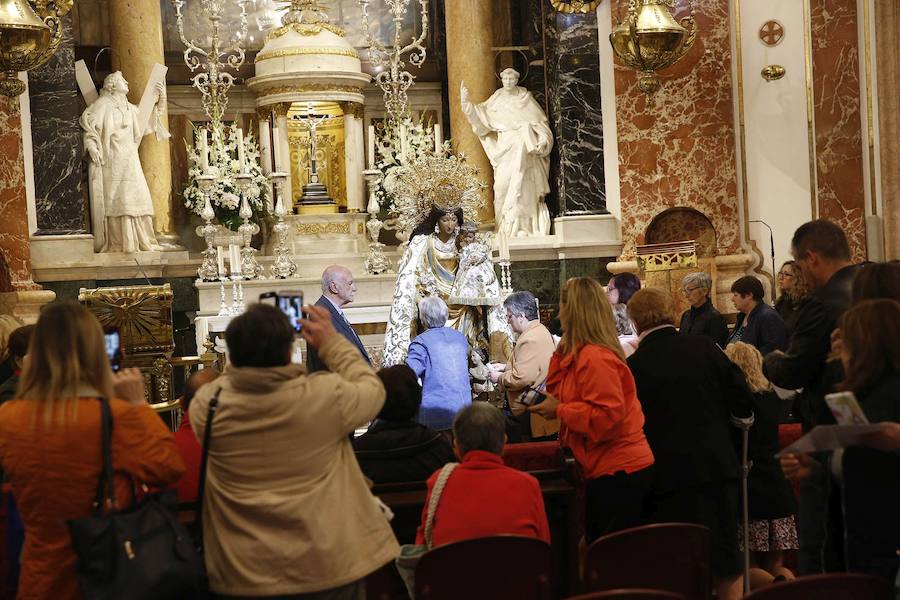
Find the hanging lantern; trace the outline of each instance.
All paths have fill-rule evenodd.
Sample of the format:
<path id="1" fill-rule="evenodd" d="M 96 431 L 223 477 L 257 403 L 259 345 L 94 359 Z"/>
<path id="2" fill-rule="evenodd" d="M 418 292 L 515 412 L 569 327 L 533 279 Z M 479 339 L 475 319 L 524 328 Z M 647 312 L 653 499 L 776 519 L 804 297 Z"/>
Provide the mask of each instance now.
<path id="1" fill-rule="evenodd" d="M 692 48 L 697 31 L 693 16 L 681 18 L 680 23 L 675 20 L 670 11 L 675 5 L 675 0 L 629 0 L 628 17 L 614 28 L 609 38 L 614 52 L 622 62 L 639 73 L 638 87 L 646 94 L 651 94 L 658 90 L 661 84 L 655 72 L 675 64 Z"/>
<path id="2" fill-rule="evenodd" d="M 62 26 L 60 18 L 70 11 L 72 4 L 72 0 L 57 4 L 49 3 L 45 0 L 0 0 L 0 94 L 10 97 L 16 97 L 25 91 L 27 85 L 16 76 L 19 71 L 27 71 L 40 66 L 49 60 L 58 48 L 62 39 Z"/>

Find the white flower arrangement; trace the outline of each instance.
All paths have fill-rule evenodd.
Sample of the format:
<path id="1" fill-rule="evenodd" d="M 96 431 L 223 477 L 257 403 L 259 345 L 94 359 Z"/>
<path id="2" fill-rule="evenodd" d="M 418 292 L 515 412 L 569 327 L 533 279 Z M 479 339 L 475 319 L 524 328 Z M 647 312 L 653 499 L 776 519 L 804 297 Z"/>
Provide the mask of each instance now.
<path id="1" fill-rule="evenodd" d="M 421 117 L 415 123 L 411 118 L 407 118 L 398 125 L 391 128 L 390 121 L 385 121 L 383 131 L 376 141 L 376 161 L 375 168 L 381 171 L 382 176 L 375 190 L 375 195 L 381 209 L 391 213 L 395 210 L 393 194 L 393 190 L 398 169 L 402 166 L 401 159 L 402 152 L 401 127 L 405 128 L 407 153 L 406 162 L 410 162 L 421 156 L 434 154 L 435 148 L 435 137 L 432 123 L 423 121 Z M 445 155 L 450 152 L 450 141 L 443 141 L 442 149 Z"/>
<path id="2" fill-rule="evenodd" d="M 236 232 L 243 219 L 239 216 L 241 198 L 238 192 L 235 178 L 240 172 L 240 166 L 237 157 L 237 140 L 236 129 L 229 128 L 227 136 L 224 140 L 219 132 L 211 132 L 210 137 L 208 174 L 215 177 L 210 193 L 210 200 L 218 223 Z M 260 151 L 251 131 L 244 139 L 245 168 L 251 179 L 244 193 L 253 214 L 253 218 L 257 221 L 268 214 L 268 205 L 269 183 L 260 166 Z M 196 179 L 202 174 L 202 165 L 198 141 L 192 149 L 185 141 L 189 160 L 188 183 L 183 192 L 185 206 L 193 212 L 200 215 L 204 206 L 205 199 Z M 195 131 L 195 140 L 198 140 L 203 127 L 197 127 Z"/>

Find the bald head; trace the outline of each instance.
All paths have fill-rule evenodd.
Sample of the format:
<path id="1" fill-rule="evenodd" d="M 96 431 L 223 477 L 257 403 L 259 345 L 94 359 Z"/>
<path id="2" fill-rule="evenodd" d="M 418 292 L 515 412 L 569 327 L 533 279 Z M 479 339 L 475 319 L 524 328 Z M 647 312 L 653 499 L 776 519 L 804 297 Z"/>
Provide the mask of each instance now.
<path id="1" fill-rule="evenodd" d="M 322 277 L 322 294 L 340 307 L 347 305 L 355 299 L 357 289 L 352 274 L 349 269 L 341 265 L 331 265 L 324 270 Z"/>
<path id="2" fill-rule="evenodd" d="M 204 368 L 192 374 L 187 381 L 182 399 L 182 409 L 185 413 L 189 410 L 189 406 L 193 398 L 199 389 L 208 383 L 212 382 L 219 376 L 219 372 L 211 368 Z"/>

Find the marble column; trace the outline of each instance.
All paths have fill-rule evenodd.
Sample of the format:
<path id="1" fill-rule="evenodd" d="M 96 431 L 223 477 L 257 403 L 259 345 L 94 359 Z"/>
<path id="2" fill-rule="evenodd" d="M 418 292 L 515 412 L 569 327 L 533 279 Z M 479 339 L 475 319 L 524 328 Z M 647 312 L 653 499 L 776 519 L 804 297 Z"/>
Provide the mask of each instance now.
<path id="1" fill-rule="evenodd" d="M 362 172 L 365 168 L 365 144 L 363 126 L 363 105 L 347 102 L 342 104 L 344 115 L 345 157 L 347 204 L 347 212 L 362 212 L 364 204 L 364 183 Z"/>
<path id="2" fill-rule="evenodd" d="M 272 143 L 278 145 L 280 152 L 280 156 L 281 164 L 274 165 L 288 175 L 285 181 L 283 189 L 284 198 L 283 198 L 285 209 L 289 212 L 293 210 L 293 201 L 291 167 L 291 157 L 287 117 L 291 104 L 286 102 L 274 105 L 273 110 L 275 114 L 275 124 L 278 135 L 274 138 Z"/>
<path id="3" fill-rule="evenodd" d="M 549 10 L 544 12 L 545 63 L 547 82 L 548 117 L 555 136 L 554 150 L 551 156 L 551 177 L 556 183 L 550 187 L 557 192 L 557 215 L 606 214 L 606 205 L 599 70 L 599 45 L 596 13 L 580 14 L 566 14 Z"/>
<path id="4" fill-rule="evenodd" d="M 450 114 L 450 125 L 453 150 L 466 155 L 468 161 L 478 169 L 482 181 L 486 184 L 485 195 L 486 205 L 480 216 L 483 223 L 492 224 L 496 221 L 493 210 L 493 170 L 478 138 L 474 133 L 462 110 L 460 100 L 460 83 L 465 82 L 472 102 L 484 102 L 497 88 L 498 82 L 494 70 L 492 3 L 481 0 L 454 0 L 445 4 L 448 91 Z"/>
<path id="5" fill-rule="evenodd" d="M 896 148 L 900 136 L 900 95 L 896 94 L 900 86 L 900 5 L 894 0 L 875 0 L 874 31 L 876 46 L 876 55 L 873 62 L 877 67 L 877 90 L 878 116 L 877 131 L 880 147 L 881 185 L 883 202 L 882 213 L 884 220 L 885 260 L 900 259 L 900 151 Z"/>
<path id="6" fill-rule="evenodd" d="M 83 153 L 82 132 L 79 123 L 81 105 L 74 74 L 74 47 L 72 35 L 72 14 L 62 18 L 63 38 L 58 50 L 48 62 L 29 73 L 29 92 L 33 155 L 35 178 L 35 203 L 37 227 L 36 235 L 51 234 L 85 233 L 88 215 L 83 183 Z"/>
<path id="7" fill-rule="evenodd" d="M 160 3 L 149 0 L 109 0 L 109 6 L 112 70 L 120 70 L 129 84 L 129 101 L 138 104 L 147 84 L 151 71 L 156 63 L 165 64 L 162 37 L 162 23 Z M 178 238 L 174 231 L 170 145 L 169 140 L 157 140 L 153 134 L 144 138 L 139 149 L 140 159 L 154 205 L 154 225 L 160 244 L 169 249 L 178 249 Z M 161 123 L 168 129 L 167 107 L 161 106 Z"/>
<path id="8" fill-rule="evenodd" d="M 10 98 L 0 95 L 0 216 L 0 252 L 5 260 L 13 290 L 26 290 L 37 288 L 31 278 L 31 264 L 24 167 L 20 105 L 18 98 Z"/>

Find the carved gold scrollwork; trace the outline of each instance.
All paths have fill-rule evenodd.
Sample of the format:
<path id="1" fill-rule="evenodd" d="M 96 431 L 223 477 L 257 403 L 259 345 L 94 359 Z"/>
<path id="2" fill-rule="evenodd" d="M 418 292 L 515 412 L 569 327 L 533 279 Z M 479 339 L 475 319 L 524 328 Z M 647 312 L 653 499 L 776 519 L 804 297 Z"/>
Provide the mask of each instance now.
<path id="1" fill-rule="evenodd" d="M 325 234 L 350 234 L 350 222 L 340 222 L 338 223 L 300 223 L 296 225 L 296 232 L 298 235 L 305 236 Z"/>

